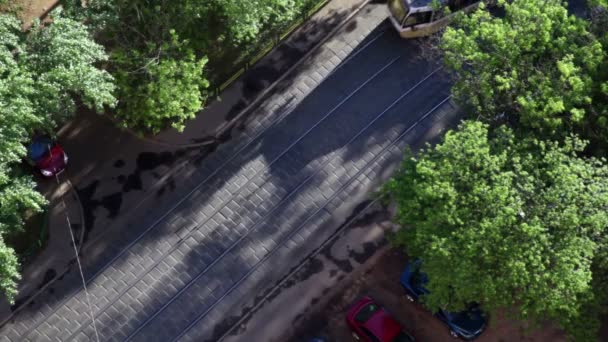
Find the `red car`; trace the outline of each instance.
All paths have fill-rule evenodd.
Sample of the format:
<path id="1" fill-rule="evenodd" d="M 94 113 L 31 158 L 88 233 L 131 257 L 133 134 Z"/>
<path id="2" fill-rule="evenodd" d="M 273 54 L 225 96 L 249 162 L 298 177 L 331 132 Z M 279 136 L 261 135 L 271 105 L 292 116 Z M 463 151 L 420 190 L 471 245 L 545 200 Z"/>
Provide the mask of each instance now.
<path id="1" fill-rule="evenodd" d="M 45 136 L 38 136 L 33 139 L 27 150 L 28 161 L 33 166 L 45 177 L 52 177 L 64 171 L 68 161 L 67 155 L 61 146 L 56 142 Z"/>
<path id="2" fill-rule="evenodd" d="M 369 297 L 364 297 L 351 307 L 346 317 L 347 323 L 351 329 L 353 337 L 358 341 L 377 342 L 412 342 L 416 340 L 410 334 L 406 333 L 398 322 L 383 308 L 376 303 Z"/>

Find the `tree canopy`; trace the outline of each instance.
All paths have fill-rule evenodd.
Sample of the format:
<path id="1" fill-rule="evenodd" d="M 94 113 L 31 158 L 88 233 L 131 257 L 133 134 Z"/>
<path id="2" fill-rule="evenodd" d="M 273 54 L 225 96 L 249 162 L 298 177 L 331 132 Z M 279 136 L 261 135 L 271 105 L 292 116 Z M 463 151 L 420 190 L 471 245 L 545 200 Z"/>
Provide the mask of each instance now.
<path id="1" fill-rule="evenodd" d="M 583 323 L 576 320 L 591 303 L 598 303 L 594 287 L 592 267 L 605 241 L 608 222 L 608 169 L 601 160 L 577 157 L 585 144 L 577 138 L 568 138 L 563 144 L 516 136 L 510 128 L 501 127 L 491 132 L 486 124 L 470 121 L 445 135 L 443 142 L 434 147 L 429 146 L 416 157 L 407 154 L 400 170 L 384 189 L 396 201 L 398 208 L 396 219 L 404 228 L 397 233 L 395 241 L 413 255 L 424 260 L 423 268 L 430 280 L 425 303 L 431 308 L 461 309 L 469 302 L 480 302 L 488 311 L 516 307 L 519 317 L 540 322 L 553 319 L 572 333 L 581 334 L 575 327 Z"/>
<path id="2" fill-rule="evenodd" d="M 14 15 L 0 14 L 0 129 L 0 289 L 11 302 L 16 294 L 16 281 L 19 277 L 18 262 L 13 249 L 5 244 L 5 237 L 22 229 L 25 212 L 40 212 L 47 201 L 35 190 L 35 184 L 31 177 L 22 172 L 20 164 L 26 153 L 25 145 L 35 132 L 46 132 L 52 135 L 57 126 L 74 114 L 76 104 L 75 95 L 86 105 L 100 109 L 105 105 L 114 105 L 112 77 L 108 73 L 97 68 L 96 64 L 107 58 L 102 47 L 93 42 L 83 24 L 67 18 L 57 17 L 48 27 L 36 25 L 28 36 L 21 31 L 21 25 Z"/>
<path id="3" fill-rule="evenodd" d="M 459 100 L 487 122 L 496 124 L 507 123 L 525 127 L 545 136 L 553 136 L 557 133 L 577 131 L 590 138 L 603 137 L 608 127 L 608 113 L 593 102 L 597 84 L 596 80 L 598 69 L 605 57 L 601 42 L 589 31 L 589 22 L 569 15 L 561 0 L 514 0 L 508 3 L 499 1 L 504 8 L 505 16 L 495 17 L 483 7 L 469 16 L 461 16 L 454 27 L 449 27 L 442 38 L 441 47 L 445 54 L 445 63 L 455 76 L 456 82 L 453 91 Z"/>
<path id="4" fill-rule="evenodd" d="M 306 9 L 321 0 L 251 0 L 247 1 L 219 0 L 201 1 L 185 0 L 96 0 L 87 2 L 87 6 L 83 7 L 80 0 L 62 0 L 69 15 L 86 22 L 99 39 L 111 48 L 110 72 L 116 77 L 120 102 L 117 108 L 117 116 L 124 125 L 140 131 L 156 133 L 165 128 L 171 126 L 179 130 L 203 108 L 207 99 L 210 83 L 217 87 L 236 71 L 250 51 L 259 51 L 263 40 L 277 36 L 277 30 L 283 28 Z"/>

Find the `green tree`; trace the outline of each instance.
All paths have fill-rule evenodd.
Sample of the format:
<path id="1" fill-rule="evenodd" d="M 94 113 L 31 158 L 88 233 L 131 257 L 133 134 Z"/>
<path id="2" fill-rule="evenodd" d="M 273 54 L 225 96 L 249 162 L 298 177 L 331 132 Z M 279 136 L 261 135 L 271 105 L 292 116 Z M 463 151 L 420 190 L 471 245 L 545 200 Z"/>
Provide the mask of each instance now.
<path id="1" fill-rule="evenodd" d="M 590 0 L 591 26 L 591 30 L 600 40 L 602 44 L 605 57 L 600 67 L 595 80 L 595 90 L 593 100 L 594 101 L 596 112 L 593 114 L 599 117 L 608 117 L 608 56 L 608 29 L 608 0 Z"/>
<path id="2" fill-rule="evenodd" d="M 594 77 L 604 56 L 600 42 L 588 30 L 588 22 L 570 15 L 560 0 L 514 0 L 509 3 L 501 2 L 505 11 L 504 17 L 493 17 L 484 7 L 469 16 L 462 16 L 456 25 L 447 29 L 442 39 L 441 47 L 445 54 L 445 63 L 456 79 L 453 91 L 460 102 L 468 106 L 485 121 L 493 124 L 508 123 L 525 127 L 550 136 L 556 133 L 570 132 L 574 129 L 580 129 L 588 138 L 601 138 L 608 127 L 607 117 L 593 108 Z"/>
<path id="3" fill-rule="evenodd" d="M 182 130 L 186 121 L 195 117 L 198 111 L 202 110 L 207 97 L 206 90 L 208 86 L 204 68 L 207 61 L 204 52 L 200 50 L 196 53 L 193 47 L 206 47 L 206 24 L 201 16 L 205 14 L 208 4 L 199 1 L 183 0 L 176 1 L 158 0 L 99 0 L 90 2 L 85 9 L 78 0 L 67 0 L 64 4 L 69 15 L 79 20 L 86 21 L 100 40 L 108 42 L 112 49 L 109 70 L 115 77 L 120 101 L 117 107 L 116 115 L 123 125 L 144 133 L 150 132 L 155 133 L 170 126 Z M 190 36 L 192 40 L 182 39 L 181 33 Z"/>
<path id="4" fill-rule="evenodd" d="M 35 185 L 30 176 L 22 175 L 20 164 L 26 153 L 25 145 L 35 131 L 52 134 L 56 128 L 75 112 L 75 95 L 87 105 L 100 110 L 114 103 L 112 77 L 106 72 L 100 70 L 94 65 L 107 59 L 102 47 L 93 42 L 83 25 L 73 20 L 58 16 L 47 27 L 35 26 L 29 35 L 22 32 L 20 22 L 14 15 L 0 13 L 0 109 L 0 289 L 10 301 L 14 301 L 19 273 L 19 265 L 13 249 L 5 243 L 5 236 L 22 230 L 25 212 L 40 212 L 47 201 L 34 189 Z"/>
<path id="5" fill-rule="evenodd" d="M 203 58 L 197 60 L 193 53 L 189 53 L 180 59 L 164 58 L 151 62 L 140 70 L 137 78 L 134 73 L 116 70 L 116 74 L 119 87 L 119 96 L 128 100 L 120 107 L 118 114 L 125 126 L 155 133 L 170 125 L 180 131 L 184 129 L 186 120 L 195 118 L 196 114 L 203 106 L 205 99 L 203 92 L 209 85 L 207 80 L 203 78 L 203 72 L 207 59 Z M 130 51 L 131 55 L 138 52 Z"/>
<path id="6" fill-rule="evenodd" d="M 92 0 L 84 8 L 79 0 L 62 0 L 63 4 L 70 16 L 87 22 L 99 39 L 112 47 L 110 70 L 117 80 L 120 100 L 117 110 L 117 116 L 125 125 L 141 131 L 155 133 L 169 126 L 182 130 L 186 121 L 193 118 L 202 110 L 207 98 L 208 78 L 217 87 L 240 66 L 248 55 L 261 49 L 261 44 L 275 38 L 279 31 L 320 0 L 211 0 L 207 1 L 183 0 Z"/>
<path id="7" fill-rule="evenodd" d="M 0 291 L 4 293 L 9 302 L 13 303 L 17 290 L 17 282 L 20 278 L 19 265 L 18 259 L 13 249 L 5 243 L 4 238 L 8 235 L 13 234 L 23 229 L 23 217 L 26 212 L 40 212 L 46 203 L 44 197 L 34 190 L 35 184 L 31 177 L 18 175 L 14 170 L 7 170 L 6 165 L 0 164 Z"/>
<path id="8" fill-rule="evenodd" d="M 216 0 L 212 2 L 216 10 L 222 19 L 224 27 L 228 28 L 227 36 L 236 42 L 249 42 L 253 41 L 263 32 L 270 27 L 280 26 L 291 21 L 305 9 L 313 5 L 316 1 L 296 0 L 260 0 L 246 1 Z"/>
<path id="9" fill-rule="evenodd" d="M 479 302 L 489 311 L 514 308 L 518 317 L 538 322 L 553 319 L 579 340 L 592 340 L 598 326 L 598 312 L 606 287 L 594 281 L 594 266 L 604 269 L 598 257 L 606 247 L 606 228 L 608 224 L 608 169 L 601 160 L 580 158 L 576 155 L 586 146 L 580 139 L 568 138 L 561 144 L 518 136 L 510 129 L 503 126 L 490 133 L 487 125 L 479 122 L 465 122 L 455 131 L 447 132 L 442 143 L 434 147 L 429 146 L 416 157 L 408 153 L 400 170 L 383 190 L 397 203 L 396 221 L 403 227 L 395 236 L 396 244 L 405 248 L 409 254 L 424 259 L 423 270 L 429 277 L 429 294 L 423 299 L 429 308 L 462 309 L 466 303 Z"/>
<path id="10" fill-rule="evenodd" d="M 114 106 L 116 101 L 113 93 L 115 89 L 113 77 L 106 71 L 99 68 L 98 64 L 109 60 L 102 46 L 94 42 L 85 26 L 81 23 L 57 13 L 53 19 L 53 23 L 47 27 L 36 25 L 28 35 L 24 45 L 24 54 L 20 56 L 20 63 L 36 83 L 39 90 L 33 99 L 36 103 L 37 114 L 42 117 L 46 115 L 49 120 L 43 124 L 47 127 L 55 128 L 57 123 L 61 123 L 74 114 L 76 105 L 72 94 L 77 94 L 80 100 L 88 107 L 100 112 L 104 112 L 104 106 Z"/>

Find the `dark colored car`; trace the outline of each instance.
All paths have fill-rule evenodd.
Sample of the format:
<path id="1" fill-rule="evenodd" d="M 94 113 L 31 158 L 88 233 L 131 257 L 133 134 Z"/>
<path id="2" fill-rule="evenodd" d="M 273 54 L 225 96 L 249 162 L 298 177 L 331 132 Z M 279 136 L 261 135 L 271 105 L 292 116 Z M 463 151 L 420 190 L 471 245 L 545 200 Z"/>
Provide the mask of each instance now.
<path id="1" fill-rule="evenodd" d="M 450 329 L 450 334 L 454 337 L 459 337 L 468 340 L 474 339 L 480 335 L 485 327 L 486 323 L 485 315 L 477 304 L 473 303 L 465 310 L 460 312 L 454 313 L 443 310 L 439 310 L 435 315 L 446 324 Z"/>
<path id="2" fill-rule="evenodd" d="M 429 293 L 424 286 L 428 283 L 428 278 L 426 274 L 420 271 L 421 260 L 415 260 L 407 265 L 401 276 L 400 281 L 406 292 L 406 297 L 409 301 L 414 302 L 418 300 L 420 296 L 424 295 Z"/>
<path id="3" fill-rule="evenodd" d="M 64 171 L 68 162 L 68 158 L 62 147 L 56 142 L 45 136 L 39 136 L 34 138 L 27 148 L 27 154 L 28 162 L 33 166 L 45 177 L 52 177 Z"/>
<path id="4" fill-rule="evenodd" d="M 358 341 L 375 342 L 411 342 L 416 340 L 410 334 L 406 333 L 398 322 L 383 308 L 376 303 L 369 297 L 364 297 L 354 304 L 348 312 L 346 317 L 347 323 L 351 329 L 353 337 Z"/>
<path id="5" fill-rule="evenodd" d="M 441 309 L 434 315 L 447 325 L 450 330 L 450 334 L 454 337 L 459 337 L 467 340 L 471 340 L 479 336 L 485 328 L 486 322 L 486 316 L 476 303 L 472 303 L 465 311 L 454 313 Z M 425 287 L 428 282 L 428 278 L 426 274 L 420 271 L 421 260 L 417 260 L 408 264 L 402 274 L 400 281 L 406 292 L 406 297 L 411 301 L 417 301 L 420 296 L 430 293 Z"/>

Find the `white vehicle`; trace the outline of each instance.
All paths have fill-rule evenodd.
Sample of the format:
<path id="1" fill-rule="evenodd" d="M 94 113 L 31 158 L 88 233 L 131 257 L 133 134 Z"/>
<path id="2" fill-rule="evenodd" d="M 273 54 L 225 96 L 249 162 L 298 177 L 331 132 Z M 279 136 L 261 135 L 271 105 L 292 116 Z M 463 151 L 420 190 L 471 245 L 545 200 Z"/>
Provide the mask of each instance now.
<path id="1" fill-rule="evenodd" d="M 388 0 L 388 6 L 390 14 L 390 20 L 395 28 L 403 38 L 413 38 L 427 36 L 436 32 L 447 25 L 459 11 L 470 11 L 476 8 L 481 1 L 479 0 Z"/>

